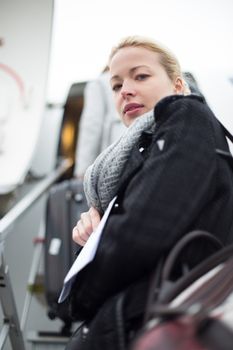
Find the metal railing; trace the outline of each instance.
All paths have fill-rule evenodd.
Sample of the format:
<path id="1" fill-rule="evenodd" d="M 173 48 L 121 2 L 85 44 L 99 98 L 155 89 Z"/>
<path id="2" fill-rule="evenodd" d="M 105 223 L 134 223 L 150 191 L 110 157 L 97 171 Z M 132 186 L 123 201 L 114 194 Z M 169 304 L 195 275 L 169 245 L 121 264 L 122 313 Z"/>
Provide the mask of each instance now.
<path id="1" fill-rule="evenodd" d="M 4 242 L 9 233 L 11 232 L 17 220 L 26 213 L 37 200 L 60 178 L 71 168 L 73 162 L 68 159 L 66 159 L 61 162 L 59 166 L 48 175 L 37 183 L 33 188 L 33 189 L 26 194 L 0 221 L 0 298 L 3 314 L 3 326 L 0 333 L 0 350 L 3 348 L 8 336 L 13 350 L 25 350 L 25 344 L 23 334 L 23 330 L 25 323 L 27 308 L 24 307 L 21 323 L 21 326 L 20 324 L 13 293 L 13 290 L 10 279 L 8 266 L 5 262 L 4 251 Z"/>

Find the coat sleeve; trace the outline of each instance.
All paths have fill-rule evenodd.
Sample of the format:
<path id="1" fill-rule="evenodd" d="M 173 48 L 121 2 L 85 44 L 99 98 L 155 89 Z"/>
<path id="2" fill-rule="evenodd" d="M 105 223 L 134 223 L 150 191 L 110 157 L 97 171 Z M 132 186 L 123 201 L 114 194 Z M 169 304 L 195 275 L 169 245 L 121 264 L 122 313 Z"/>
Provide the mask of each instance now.
<path id="1" fill-rule="evenodd" d="M 93 312 L 108 298 L 142 277 L 154 268 L 156 263 L 162 254 L 168 251 L 180 237 L 189 231 L 195 224 L 200 213 L 214 196 L 214 188 L 216 168 L 216 158 L 214 148 L 214 138 L 210 120 L 213 114 L 202 103 L 189 101 L 185 102 L 176 101 L 166 114 L 166 120 L 158 124 L 153 140 L 143 165 L 137 173 L 132 176 L 123 193 L 119 195 L 119 206 L 112 211 L 106 226 L 94 261 L 81 272 L 76 281 L 73 300 L 76 314 L 84 317 Z"/>

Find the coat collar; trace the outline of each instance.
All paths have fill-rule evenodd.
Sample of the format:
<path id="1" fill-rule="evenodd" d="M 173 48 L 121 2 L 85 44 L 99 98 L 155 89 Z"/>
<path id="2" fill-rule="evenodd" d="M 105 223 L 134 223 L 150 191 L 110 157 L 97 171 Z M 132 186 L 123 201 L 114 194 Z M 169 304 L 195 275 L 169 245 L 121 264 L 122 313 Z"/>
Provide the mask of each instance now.
<path id="1" fill-rule="evenodd" d="M 160 100 L 156 105 L 154 109 L 154 114 L 155 120 L 156 122 L 161 121 L 163 121 L 166 108 L 172 104 L 172 103 L 182 99 L 185 100 L 192 99 L 190 100 L 195 100 L 200 102 L 205 103 L 205 101 L 203 97 L 197 94 L 192 94 L 188 95 L 174 95 L 168 96 Z"/>

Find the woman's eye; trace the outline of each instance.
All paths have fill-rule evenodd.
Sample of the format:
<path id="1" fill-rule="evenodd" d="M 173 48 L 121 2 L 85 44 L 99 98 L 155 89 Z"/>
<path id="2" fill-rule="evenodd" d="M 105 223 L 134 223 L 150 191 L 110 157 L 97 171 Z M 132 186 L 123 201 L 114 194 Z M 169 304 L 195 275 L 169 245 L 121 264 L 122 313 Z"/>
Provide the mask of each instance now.
<path id="1" fill-rule="evenodd" d="M 147 74 L 139 74 L 136 76 L 136 80 L 142 81 L 148 78 L 150 76 Z"/>
<path id="2" fill-rule="evenodd" d="M 116 84 L 112 86 L 112 90 L 115 92 L 119 91 L 122 85 L 120 84 Z"/>

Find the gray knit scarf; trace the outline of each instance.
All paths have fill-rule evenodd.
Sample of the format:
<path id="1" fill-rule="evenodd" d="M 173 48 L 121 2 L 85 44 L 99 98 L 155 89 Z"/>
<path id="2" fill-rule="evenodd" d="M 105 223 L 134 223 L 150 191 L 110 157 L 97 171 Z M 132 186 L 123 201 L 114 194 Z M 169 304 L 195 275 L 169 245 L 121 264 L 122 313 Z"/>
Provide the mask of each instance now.
<path id="1" fill-rule="evenodd" d="M 101 213 L 105 211 L 108 205 L 117 193 L 119 180 L 129 156 L 133 146 L 137 143 L 143 131 L 150 130 L 154 124 L 153 110 L 137 118 L 120 138 L 120 139 L 111 145 L 100 154 L 92 165 L 86 171 L 84 179 L 84 189 L 87 199 L 88 205 L 94 207 Z"/>

